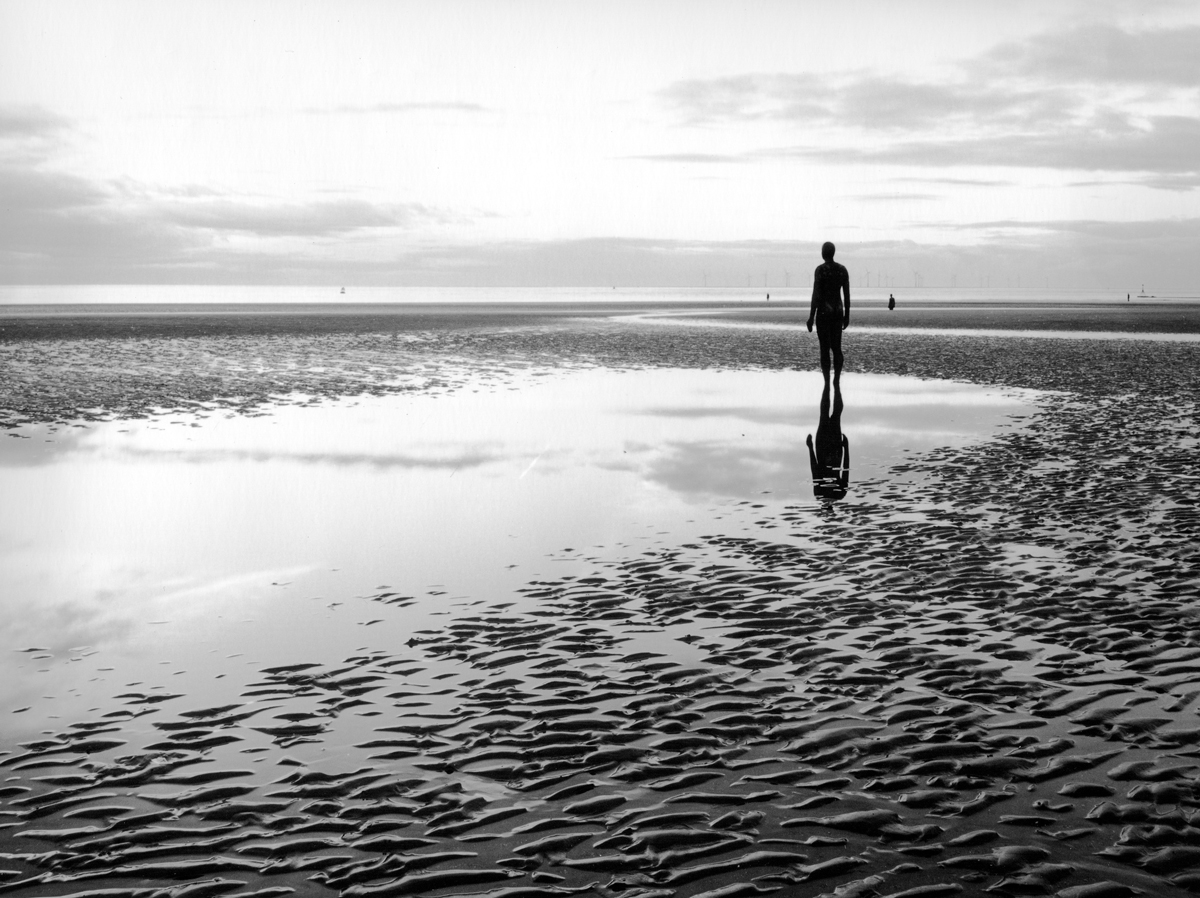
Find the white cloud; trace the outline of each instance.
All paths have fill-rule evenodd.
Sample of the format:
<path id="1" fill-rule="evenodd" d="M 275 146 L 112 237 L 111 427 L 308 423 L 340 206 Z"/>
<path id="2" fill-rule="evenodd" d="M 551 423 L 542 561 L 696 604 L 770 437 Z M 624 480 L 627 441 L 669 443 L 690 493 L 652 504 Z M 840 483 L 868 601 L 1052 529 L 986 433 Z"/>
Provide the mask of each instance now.
<path id="1" fill-rule="evenodd" d="M 1177 116 L 1156 116 L 1141 124 L 1108 115 L 1101 120 L 1044 131 L 970 137 L 949 136 L 908 140 L 874 147 L 807 145 L 754 151 L 750 155 L 759 158 L 800 158 L 816 160 L 829 164 L 866 163 L 926 167 L 971 166 L 994 168 L 1040 168 L 1128 173 L 1143 172 L 1179 176 L 1177 184 L 1191 186 L 1200 167 L 1196 149 L 1200 144 L 1200 118 Z"/>
<path id="2" fill-rule="evenodd" d="M 26 106 L 22 107 L 0 107 L 0 139 L 5 141 L 52 136 L 70 127 L 69 120 L 38 106 Z"/>
<path id="3" fill-rule="evenodd" d="M 1034 35 L 1026 40 L 1005 43 L 983 57 L 980 67 L 996 78 L 1018 74 L 1043 82 L 1088 84 L 1171 86 L 1194 90 L 1200 83 L 1200 25 L 1127 31 L 1110 23 L 1096 23 Z"/>
<path id="4" fill-rule="evenodd" d="M 351 115 L 398 114 L 429 112 L 444 112 L 473 114 L 490 112 L 488 108 L 478 103 L 458 101 L 414 101 L 410 102 L 382 102 L 370 104 L 340 104 L 335 106 L 310 108 L 304 111 L 314 114 L 347 114 Z"/>
<path id="5" fill-rule="evenodd" d="M 675 82 L 659 94 L 682 124 L 707 129 L 773 122 L 773 134 L 801 136 L 796 144 L 763 145 L 756 131 L 748 132 L 742 150 L 711 155 L 683 150 L 637 157 L 659 161 L 724 162 L 795 158 L 831 165 L 856 164 L 929 167 L 1039 168 L 1148 174 L 1134 183 L 1175 190 L 1195 187 L 1200 159 L 1200 26 L 1132 32 L 1109 25 L 1092 25 L 1037 35 L 1026 41 L 1005 43 L 979 58 L 959 63 L 937 81 L 863 71 L 817 75 L 749 74 Z M 1157 90 L 1152 102 L 1146 100 L 1149 89 Z"/>
<path id="6" fill-rule="evenodd" d="M 408 228 L 423 220 L 436 220 L 441 217 L 438 213 L 419 204 L 373 204 L 360 200 L 324 200 L 305 203 L 275 203 L 263 204 L 225 199 L 186 203 L 173 203 L 162 207 L 155 212 L 164 221 L 184 227 L 220 232 L 241 232 L 266 236 L 293 236 L 326 237 L 375 228 Z"/>
<path id="7" fill-rule="evenodd" d="M 1200 59 L 1196 11 L 1186 4 L 1097 9 L 1096 3 L 900 4 L 855 0 L 835 5 L 775 3 L 551 4 L 384 4 L 342 8 L 317 3 L 282 13 L 275 5 L 141 4 L 115 0 L 103 9 L 47 3 L 7 9 L 0 41 L 0 275 L 6 280 L 508 284 L 678 284 L 758 282 L 764 269 L 801 276 L 803 248 L 830 236 L 849 251 L 931 270 L 983 271 L 989 249 L 1000 265 L 1040 264 L 1030 223 L 1121 220 L 1150 235 L 1154 223 L 1200 218 Z M 1047 225 L 1041 233 L 1072 272 L 1133 269 L 1122 254 L 1099 258 L 1099 233 Z M 1174 265 L 1181 279 L 1194 273 L 1188 250 Z M 976 227 L 979 220 L 1025 222 L 1021 228 Z M 36 52 L 39 34 L 54 34 L 53 53 Z"/>
<path id="8" fill-rule="evenodd" d="M 314 257 L 312 268 L 329 267 L 328 250 L 323 256 L 314 242 L 337 243 L 343 267 L 361 253 L 363 241 L 392 239 L 419 226 L 435 226 L 459 217 L 419 203 L 373 203 L 355 198 L 322 198 L 285 202 L 257 197 L 232 196 L 195 184 L 160 191 L 130 181 L 110 182 L 92 180 L 56 168 L 64 148 L 58 132 L 71 132 L 70 123 L 36 110 L 0 111 L 0 211 L 0 277 L 11 283 L 152 282 L 237 277 L 259 280 L 253 269 L 257 259 L 278 276 L 298 267 L 304 270 L 303 257 Z M 36 152 L 27 150 L 30 137 L 40 139 Z"/>

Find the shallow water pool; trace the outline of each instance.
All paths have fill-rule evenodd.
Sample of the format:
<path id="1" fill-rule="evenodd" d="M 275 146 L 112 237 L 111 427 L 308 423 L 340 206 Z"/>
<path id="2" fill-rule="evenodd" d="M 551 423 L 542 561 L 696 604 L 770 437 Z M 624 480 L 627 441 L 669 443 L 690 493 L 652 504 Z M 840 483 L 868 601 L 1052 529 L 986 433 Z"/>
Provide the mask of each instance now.
<path id="1" fill-rule="evenodd" d="M 73 427 L 30 427 L 0 441 L 0 624 L 8 647 L 0 687 L 5 736 L 19 737 L 55 719 L 101 708 L 124 689 L 185 691 L 195 702 L 220 702 L 225 678 L 236 665 L 283 664 L 395 641 L 461 606 L 520 601 L 514 590 L 541 576 L 563 576 L 578 557 L 680 544 L 704 534 L 754 532 L 757 520 L 791 506 L 815 503 L 805 438 L 817 429 L 823 381 L 814 372 L 593 370 L 527 372 L 497 384 L 435 396 L 421 393 L 278 405 L 270 414 L 247 416 L 221 410 Z M 855 502 L 855 484 L 889 478 L 889 467 L 913 453 L 979 440 L 1032 414 L 1032 394 L 909 378 L 855 375 L 846 378 L 841 426 L 851 455 L 848 503 Z M 384 621 L 362 597 L 383 592 L 410 598 Z"/>

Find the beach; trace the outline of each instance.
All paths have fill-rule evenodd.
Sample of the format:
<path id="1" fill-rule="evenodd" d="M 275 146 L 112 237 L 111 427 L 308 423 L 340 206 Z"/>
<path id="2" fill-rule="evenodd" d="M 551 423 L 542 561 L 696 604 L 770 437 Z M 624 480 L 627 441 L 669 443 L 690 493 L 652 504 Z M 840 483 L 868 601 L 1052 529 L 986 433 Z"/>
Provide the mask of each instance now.
<path id="1" fill-rule="evenodd" d="M 281 895 L 674 898 L 755 896 L 1182 895 L 1200 891 L 1200 639 L 1199 304 L 902 304 L 892 313 L 876 298 L 854 308 L 841 387 L 851 475 L 839 502 L 816 498 L 804 439 L 817 429 L 823 386 L 801 303 L 615 303 L 212 310 L 0 307 L 0 435 L 2 622 L 8 636 L 0 710 L 0 894 L 159 897 Z"/>

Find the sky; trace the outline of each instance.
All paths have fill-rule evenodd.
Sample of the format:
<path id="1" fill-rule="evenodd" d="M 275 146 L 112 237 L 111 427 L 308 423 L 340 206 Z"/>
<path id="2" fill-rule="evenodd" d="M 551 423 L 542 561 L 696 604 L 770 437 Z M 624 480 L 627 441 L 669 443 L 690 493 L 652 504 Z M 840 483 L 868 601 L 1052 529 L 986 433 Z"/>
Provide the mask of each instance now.
<path id="1" fill-rule="evenodd" d="M 1200 4 L 1193 2 L 821 2 L 524 2 L 271 2 L 267 0 L 146 2 L 0 2 L 0 284 L 345 284 L 413 286 L 801 286 L 809 284 L 824 240 L 833 240 L 855 286 L 1005 286 L 1200 292 Z"/>

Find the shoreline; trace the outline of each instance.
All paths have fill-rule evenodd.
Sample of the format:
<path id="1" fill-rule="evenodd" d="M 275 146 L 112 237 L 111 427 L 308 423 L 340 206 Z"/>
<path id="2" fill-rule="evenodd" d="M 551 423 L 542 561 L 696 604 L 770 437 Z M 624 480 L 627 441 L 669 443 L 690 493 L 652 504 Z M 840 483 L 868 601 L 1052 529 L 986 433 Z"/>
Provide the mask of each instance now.
<path id="1" fill-rule="evenodd" d="M 817 361 L 816 338 L 792 325 L 799 311 L 783 312 L 789 327 L 758 326 L 758 320 L 725 327 L 680 322 L 669 327 L 614 318 L 608 308 L 590 316 L 535 310 L 465 315 L 431 311 L 429 315 L 263 317 L 235 320 L 153 317 L 144 325 L 119 318 L 36 321 L 21 335 L 11 322 L 0 331 L 0 358 L 11 375 L 0 396 L 0 427 L 12 428 L 23 422 L 61 422 L 141 416 L 151 411 L 188 410 L 203 405 L 246 411 L 266 406 L 284 396 L 334 397 L 429 389 L 440 392 L 467 384 L 477 363 L 492 365 L 500 378 L 507 366 L 592 366 L 815 370 Z M 1104 340 L 1078 334 L 1069 339 L 1032 337 L 1015 330 L 1004 336 L 939 335 L 926 328 L 903 333 L 853 325 L 844 336 L 850 372 L 900 374 L 1024 388 L 1105 392 L 1115 366 L 1130 365 L 1132 379 L 1150 390 L 1186 390 L 1187 368 L 1197 365 L 1192 341 L 1157 342 L 1151 351 L 1142 340 Z M 1097 316 L 1091 323 L 1108 331 L 1112 324 Z M 1200 330 L 1199 306 L 1189 319 Z"/>
<path id="2" fill-rule="evenodd" d="M 303 304 L 70 305 L 0 306 L 0 346 L 28 340 L 243 336 L 266 334 L 402 334 L 417 330 L 441 331 L 554 326 L 580 320 L 603 322 L 639 316 L 669 319 L 712 319 L 747 325 L 804 324 L 807 302 L 647 301 L 598 302 L 518 302 L 354 304 L 321 303 Z M 1200 302 L 1153 303 L 1139 304 L 1080 302 L 1072 304 L 939 302 L 908 301 L 888 312 L 886 300 L 856 300 L 852 308 L 851 330 L 891 328 L 939 329 L 957 333 L 994 329 L 1010 331 L 1200 334 Z"/>

